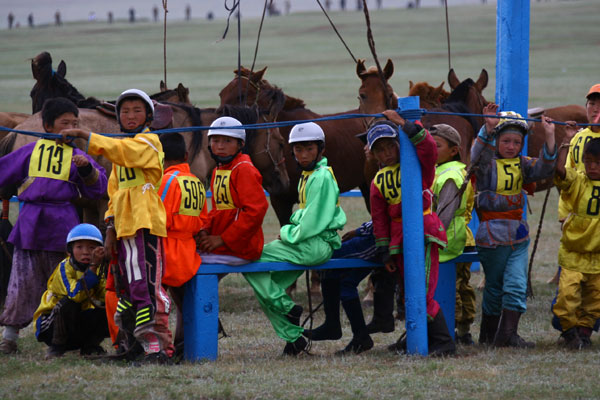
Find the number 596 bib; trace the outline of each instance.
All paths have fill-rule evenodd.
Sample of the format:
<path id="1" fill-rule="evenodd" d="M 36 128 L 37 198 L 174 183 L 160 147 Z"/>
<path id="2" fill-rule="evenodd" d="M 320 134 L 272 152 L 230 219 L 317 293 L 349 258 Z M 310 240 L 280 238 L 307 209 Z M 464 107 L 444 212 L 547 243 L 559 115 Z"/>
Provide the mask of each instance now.
<path id="1" fill-rule="evenodd" d="M 41 177 L 55 179 L 65 181 L 69 180 L 73 149 L 70 145 L 58 144 L 55 141 L 47 139 L 39 139 L 36 144 L 30 158 L 29 169 L 29 177 Z"/>

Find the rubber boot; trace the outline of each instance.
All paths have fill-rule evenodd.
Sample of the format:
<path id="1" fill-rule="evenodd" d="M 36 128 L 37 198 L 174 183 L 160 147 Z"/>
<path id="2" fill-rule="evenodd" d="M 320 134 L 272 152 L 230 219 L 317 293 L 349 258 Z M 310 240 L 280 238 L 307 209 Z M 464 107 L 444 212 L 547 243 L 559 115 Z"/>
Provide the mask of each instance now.
<path id="1" fill-rule="evenodd" d="M 533 348 L 536 345 L 532 342 L 527 342 L 517 334 L 519 321 L 521 316 L 521 312 L 505 309 L 503 309 L 493 345 L 497 347 Z"/>
<path id="2" fill-rule="evenodd" d="M 582 340 L 579 335 L 578 331 L 576 327 L 572 327 L 561 334 L 561 336 L 564 340 L 564 345 L 568 348 L 572 350 L 580 350 L 583 348 L 583 344 Z"/>
<path id="3" fill-rule="evenodd" d="M 359 354 L 365 351 L 370 350 L 373 346 L 373 342 L 368 332 L 365 322 L 359 297 L 352 299 L 343 301 L 342 305 L 350 323 L 353 335 L 353 337 L 349 344 L 342 350 L 337 352 L 336 354 L 341 355 L 349 353 Z"/>
<path id="4" fill-rule="evenodd" d="M 495 335 L 499 324 L 500 316 L 494 316 L 490 315 L 482 314 L 481 325 L 480 324 L 479 345 L 492 345 L 494 341 Z"/>
<path id="5" fill-rule="evenodd" d="M 591 343 L 592 328 L 587 327 L 577 326 L 577 331 L 582 343 L 582 348 L 586 348 L 591 346 L 592 342 Z"/>
<path id="6" fill-rule="evenodd" d="M 427 331 L 428 337 L 428 345 L 429 355 L 434 357 L 452 355 L 456 353 L 456 346 L 454 341 L 450 335 L 444 317 L 443 312 L 440 310 L 432 321 L 428 323 Z"/>
<path id="7" fill-rule="evenodd" d="M 373 297 L 373 303 L 374 307 L 372 321 L 367 325 L 368 333 L 376 333 L 380 332 L 385 333 L 393 332 L 395 328 L 395 321 L 393 313 L 394 305 L 394 291 L 395 281 L 392 279 L 380 279 L 378 278 L 375 283 L 375 291 Z"/>
<path id="8" fill-rule="evenodd" d="M 303 335 L 308 338 L 314 341 L 335 340 L 342 338 L 342 331 L 340 321 L 340 296 L 341 288 L 339 279 L 333 279 L 327 278 L 321 280 L 321 289 L 323 297 L 323 307 L 325 315 L 325 320 L 323 324 L 312 330 L 304 330 Z"/>

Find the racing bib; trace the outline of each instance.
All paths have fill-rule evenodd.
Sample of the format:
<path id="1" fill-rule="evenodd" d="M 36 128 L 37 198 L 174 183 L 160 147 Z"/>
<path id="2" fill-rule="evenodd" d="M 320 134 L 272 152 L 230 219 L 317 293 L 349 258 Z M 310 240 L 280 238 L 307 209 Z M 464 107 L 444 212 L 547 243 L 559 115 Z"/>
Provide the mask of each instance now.
<path id="1" fill-rule="evenodd" d="M 201 211 L 204 206 L 206 197 L 204 187 L 198 178 L 190 176 L 176 176 L 181 192 L 181 201 L 179 211 L 179 215 L 187 215 L 196 217 L 200 215 Z"/>
<path id="2" fill-rule="evenodd" d="M 142 170 L 138 168 L 129 168 L 120 166 L 116 166 L 116 170 L 118 181 L 118 185 L 119 189 L 124 189 L 142 185 L 146 183 Z"/>
<path id="3" fill-rule="evenodd" d="M 496 159 L 497 173 L 497 178 L 496 193 L 503 195 L 516 195 L 521 193 L 522 187 L 522 179 L 520 158 L 513 158 L 509 159 Z"/>
<path id="4" fill-rule="evenodd" d="M 216 207 L 218 210 L 235 209 L 235 206 L 231 195 L 230 186 L 231 170 L 217 170 L 215 174 L 215 178 L 213 182 L 212 191 Z"/>
<path id="5" fill-rule="evenodd" d="M 41 177 L 55 179 L 64 181 L 68 181 L 70 173 L 73 149 L 71 146 L 64 144 L 57 144 L 55 141 L 47 139 L 39 139 L 36 144 L 30 158 L 29 169 L 28 173 L 30 177 Z"/>
<path id="6" fill-rule="evenodd" d="M 583 215 L 588 216 L 594 218 L 600 217 L 600 181 L 592 181 L 590 180 L 588 185 L 585 185 L 585 189 L 580 201 L 578 202 L 578 206 L 577 215 Z"/>
<path id="7" fill-rule="evenodd" d="M 303 171 L 300 177 L 298 188 L 298 196 L 299 208 L 303 209 L 306 205 L 306 184 L 311 175 L 314 173 L 314 169 L 313 171 Z"/>
<path id="8" fill-rule="evenodd" d="M 401 178 L 399 165 L 385 167 L 378 172 L 374 179 L 374 184 L 379 190 L 387 202 L 387 203 L 392 205 L 401 203 Z"/>

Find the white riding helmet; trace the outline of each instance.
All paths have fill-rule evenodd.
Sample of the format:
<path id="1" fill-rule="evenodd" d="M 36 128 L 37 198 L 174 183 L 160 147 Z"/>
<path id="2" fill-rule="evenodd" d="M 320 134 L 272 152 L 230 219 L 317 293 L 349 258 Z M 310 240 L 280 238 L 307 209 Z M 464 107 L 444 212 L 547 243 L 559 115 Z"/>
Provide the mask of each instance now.
<path id="1" fill-rule="evenodd" d="M 291 144 L 299 142 L 318 141 L 325 142 L 325 137 L 324 132 L 321 127 L 317 124 L 313 122 L 309 122 L 296 125 L 291 130 L 288 142 Z"/>
<path id="2" fill-rule="evenodd" d="M 242 128 L 237 129 L 233 127 L 239 126 L 243 126 L 241 122 L 234 118 L 226 116 L 216 119 L 210 126 L 211 128 L 216 127 L 227 127 L 223 129 L 210 129 L 208 132 L 208 137 L 215 135 L 219 135 L 232 137 L 238 139 L 240 139 L 245 142 L 246 138 L 246 131 Z"/>
<path id="3" fill-rule="evenodd" d="M 153 102 L 150 98 L 144 91 L 137 89 L 129 89 L 121 93 L 121 94 L 116 101 L 115 105 L 117 122 L 119 119 L 119 111 L 121 103 L 124 99 L 134 97 L 141 99 L 148 106 L 154 116 L 154 106 Z"/>

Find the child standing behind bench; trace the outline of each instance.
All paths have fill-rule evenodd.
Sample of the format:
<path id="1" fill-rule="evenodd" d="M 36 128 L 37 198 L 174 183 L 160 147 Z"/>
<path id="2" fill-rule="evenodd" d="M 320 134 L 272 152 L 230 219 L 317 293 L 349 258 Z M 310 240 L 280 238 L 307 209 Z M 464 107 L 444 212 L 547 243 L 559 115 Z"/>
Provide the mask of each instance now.
<path id="1" fill-rule="evenodd" d="M 165 207 L 166 213 L 167 238 L 163 239 L 163 245 L 165 256 L 165 271 L 162 282 L 168 288 L 177 309 L 177 325 L 174 342 L 177 353 L 183 352 L 183 322 L 182 311 L 184 291 L 183 285 L 195 275 L 202 261 L 196 250 L 196 242 L 194 237 L 203 226 L 207 217 L 207 212 L 205 202 L 206 196 L 204 187 L 200 180 L 190 172 L 190 166 L 186 162 L 188 157 L 184 137 L 178 133 L 170 133 L 159 136 L 165 154 L 164 163 L 165 170 L 161 185 L 158 193 Z"/>
<path id="2" fill-rule="evenodd" d="M 117 253 L 120 272 L 125 279 L 121 282 L 125 295 L 120 297 L 114 320 L 122 331 L 134 336 L 145 351 L 144 363 L 168 363 L 173 351 L 172 339 L 168 324 L 170 300 L 162 285 L 163 269 L 162 237 L 166 237 L 166 216 L 164 207 L 156 190 L 160 183 L 163 172 L 163 156 L 162 146 L 157 135 L 151 133 L 148 127 L 153 119 L 154 109 L 152 101 L 146 93 L 137 89 L 128 89 L 117 98 L 116 109 L 122 132 L 136 134 L 133 138 L 111 138 L 78 129 L 63 130 L 63 137 L 79 137 L 88 140 L 88 153 L 101 155 L 113 163 L 108 185 L 109 203 L 105 218 L 108 222 L 106 244 L 108 251 Z"/>
<path id="3" fill-rule="evenodd" d="M 290 133 L 289 142 L 292 146 L 294 156 L 302 172 L 298 187 L 299 199 L 299 209 L 292 214 L 289 224 L 283 226 L 280 230 L 280 238 L 265 245 L 259 262 L 288 262 L 301 265 L 316 265 L 324 263 L 330 259 L 334 250 L 341 247 L 341 239 L 336 231 L 343 228 L 346 222 L 346 216 L 338 203 L 339 189 L 332 170 L 327 164 L 327 160 L 323 155 L 325 136 L 323 131 L 319 125 L 311 122 L 294 126 Z M 287 355 L 296 355 L 305 350 L 307 342 L 302 336 L 303 328 L 298 325 L 303 308 L 294 303 L 285 291 L 304 271 L 293 271 L 258 272 L 243 274 L 254 290 L 258 301 L 279 337 L 287 342 L 283 352 Z"/>
<path id="4" fill-rule="evenodd" d="M 384 166 L 376 175 L 371 185 L 371 210 L 376 244 L 383 254 L 382 260 L 388 271 L 397 273 L 399 284 L 404 287 L 404 261 L 402 252 L 403 244 L 401 173 L 400 168 L 398 130 L 396 124 L 401 126 L 403 130 L 415 147 L 422 171 L 423 216 L 426 269 L 426 302 L 428 321 L 427 331 L 429 351 L 429 355 L 447 355 L 455 353 L 455 345 L 450 335 L 440 306 L 433 298 L 437 285 L 439 266 L 439 247 L 446 247 L 446 234 L 438 216 L 431 211 L 432 194 L 430 190 L 435 176 L 435 164 L 437 157 L 436 143 L 429 133 L 418 123 L 406 121 L 394 111 L 388 110 L 383 113 L 392 123 L 385 121 L 369 129 L 367 139 L 370 150 L 379 163 Z M 406 339 L 401 338 L 388 348 L 392 351 L 403 353 L 406 349 Z"/>

